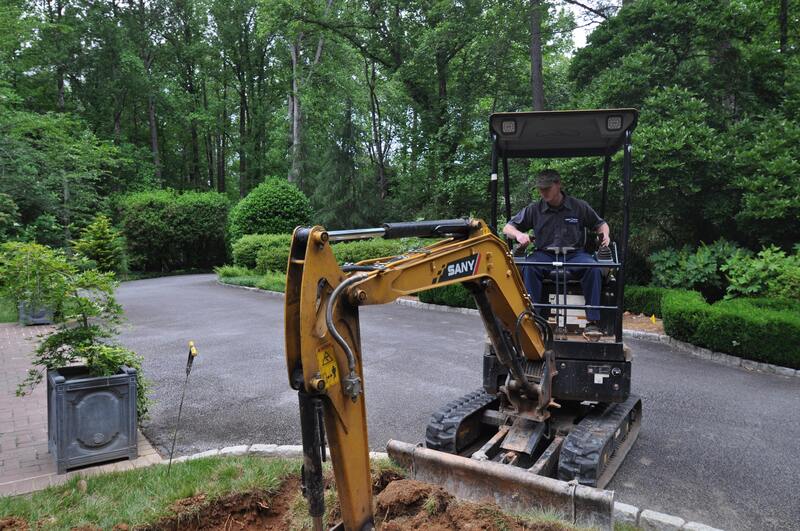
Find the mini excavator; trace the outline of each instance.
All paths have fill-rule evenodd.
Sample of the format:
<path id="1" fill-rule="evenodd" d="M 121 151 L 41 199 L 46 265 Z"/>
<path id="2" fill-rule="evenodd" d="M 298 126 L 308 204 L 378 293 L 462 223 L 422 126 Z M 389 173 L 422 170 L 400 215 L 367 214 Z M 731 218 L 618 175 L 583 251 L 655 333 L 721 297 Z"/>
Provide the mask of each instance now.
<path id="1" fill-rule="evenodd" d="M 612 110 L 500 113 L 490 116 L 492 148 L 492 225 L 476 218 L 390 223 L 371 229 L 327 231 L 322 227 L 299 227 L 294 231 L 288 264 L 285 305 L 286 361 L 290 386 L 298 391 L 304 456 L 303 490 L 315 528 L 322 529 L 324 510 L 322 465 L 329 447 L 343 520 L 336 527 L 351 530 L 371 529 L 374 525 L 359 320 L 359 306 L 389 303 L 400 297 L 460 282 L 473 295 L 488 338 L 483 358 L 483 386 L 434 412 L 425 432 L 426 450 L 439 465 L 460 470 L 462 478 L 482 474 L 485 468 L 514 470 L 507 476 L 510 490 L 521 473 L 542 475 L 599 488 L 608 483 L 638 435 L 641 418 L 641 399 L 631 394 L 631 354 L 622 342 L 622 316 L 631 168 L 631 135 L 639 115 L 633 108 Z M 581 340 L 578 314 L 588 308 L 578 293 L 569 269 L 561 262 L 539 264 L 517 256 L 497 234 L 497 179 L 499 159 L 503 161 L 506 219 L 510 218 L 508 158 L 597 156 L 604 157 L 601 217 L 605 212 L 611 156 L 622 149 L 623 220 L 619 243 L 597 255 L 597 263 L 580 267 L 603 267 L 603 295 L 598 309 L 607 339 L 597 341 Z M 334 242 L 373 238 L 440 238 L 434 243 L 403 254 L 339 266 L 330 247 Z M 545 283 L 548 303 L 532 301 L 523 284 L 520 268 L 545 265 L 552 271 Z M 499 485 L 506 477 L 492 472 Z"/>

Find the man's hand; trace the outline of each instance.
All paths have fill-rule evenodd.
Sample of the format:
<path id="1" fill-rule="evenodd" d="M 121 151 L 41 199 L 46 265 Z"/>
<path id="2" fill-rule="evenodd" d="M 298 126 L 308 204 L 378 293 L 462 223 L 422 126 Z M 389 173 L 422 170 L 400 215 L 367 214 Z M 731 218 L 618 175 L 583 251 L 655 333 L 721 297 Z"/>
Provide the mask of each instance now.
<path id="1" fill-rule="evenodd" d="M 601 246 L 610 246 L 610 229 L 607 223 L 603 223 L 597 230 L 597 233 L 601 235 Z"/>
<path id="2" fill-rule="evenodd" d="M 518 243 L 522 246 L 526 246 L 530 244 L 531 240 L 530 236 L 526 233 L 520 232 L 521 233 L 517 234 L 515 238 Z"/>

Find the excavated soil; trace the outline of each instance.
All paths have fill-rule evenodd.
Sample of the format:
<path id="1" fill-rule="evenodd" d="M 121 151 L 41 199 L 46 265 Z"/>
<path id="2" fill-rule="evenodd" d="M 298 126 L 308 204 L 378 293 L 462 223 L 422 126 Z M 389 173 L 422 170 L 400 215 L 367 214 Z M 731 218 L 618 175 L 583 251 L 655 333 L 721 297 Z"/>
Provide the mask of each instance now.
<path id="1" fill-rule="evenodd" d="M 300 488 L 299 479 L 292 478 L 285 482 L 277 493 L 271 495 L 262 491 L 247 492 L 228 496 L 208 502 L 203 494 L 177 501 L 171 508 L 176 515 L 164 519 L 145 529 L 149 531 L 195 531 L 204 530 L 235 531 L 276 530 L 290 530 L 289 509 Z"/>
<path id="2" fill-rule="evenodd" d="M 651 317 L 643 314 L 633 314 L 629 312 L 625 312 L 623 316 L 623 328 L 627 330 L 633 330 L 656 333 L 660 334 L 664 334 L 663 320 L 659 319 L 655 319 L 655 323 L 651 322 Z"/>
<path id="3" fill-rule="evenodd" d="M 534 524 L 505 514 L 494 504 L 476 504 L 457 501 L 440 487 L 406 479 L 391 471 L 383 471 L 373 482 L 376 525 L 378 529 L 387 531 L 416 530 L 444 531 L 449 530 L 470 531 L 503 529 L 510 530 L 568 531 L 573 528 L 554 522 Z M 291 506 L 299 492 L 299 481 L 295 477 L 285 483 L 277 493 L 271 496 L 264 493 L 247 493 L 209 502 L 201 495 L 179 501 L 171 507 L 177 514 L 152 526 L 147 530 L 179 530 L 183 531 L 208 530 L 286 530 L 302 528 L 302 524 L 292 520 Z M 332 519 L 338 518 L 338 507 L 334 507 L 328 512 Z"/>

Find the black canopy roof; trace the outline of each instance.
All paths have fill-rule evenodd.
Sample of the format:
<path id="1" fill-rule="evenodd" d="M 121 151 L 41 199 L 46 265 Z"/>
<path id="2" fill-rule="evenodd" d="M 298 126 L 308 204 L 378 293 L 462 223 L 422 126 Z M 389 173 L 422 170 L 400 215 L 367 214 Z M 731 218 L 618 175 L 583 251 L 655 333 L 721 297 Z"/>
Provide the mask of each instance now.
<path id="1" fill-rule="evenodd" d="M 638 117 L 638 110 L 630 108 L 618 109 L 497 113 L 490 115 L 490 130 L 497 138 L 498 154 L 502 157 L 514 158 L 519 157 L 538 158 L 559 157 L 600 156 L 612 155 L 622 147 L 627 129 L 632 131 L 636 126 Z"/>

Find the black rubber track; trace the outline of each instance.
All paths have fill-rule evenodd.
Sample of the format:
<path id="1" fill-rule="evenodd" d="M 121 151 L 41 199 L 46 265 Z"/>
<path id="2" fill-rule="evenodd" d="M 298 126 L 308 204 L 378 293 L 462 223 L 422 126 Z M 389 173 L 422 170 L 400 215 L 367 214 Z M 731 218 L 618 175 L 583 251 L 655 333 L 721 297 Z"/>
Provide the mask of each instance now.
<path id="1" fill-rule="evenodd" d="M 613 455 L 617 447 L 624 439 L 627 434 L 627 428 L 618 436 L 617 429 L 625 425 L 628 429 L 627 418 L 640 397 L 632 396 L 621 404 L 609 404 L 588 414 L 572 429 L 564 441 L 559 457 L 558 478 L 565 481 L 577 479 L 580 484 L 595 487 L 608 461 Z M 602 460 L 605 454 L 606 460 Z"/>
<path id="2" fill-rule="evenodd" d="M 482 388 L 467 394 L 456 400 L 450 402 L 438 411 L 433 413 L 426 429 L 426 447 L 450 453 L 456 453 L 472 441 L 457 441 L 460 425 L 468 418 L 483 411 L 498 400 L 497 396 L 486 393 Z"/>

